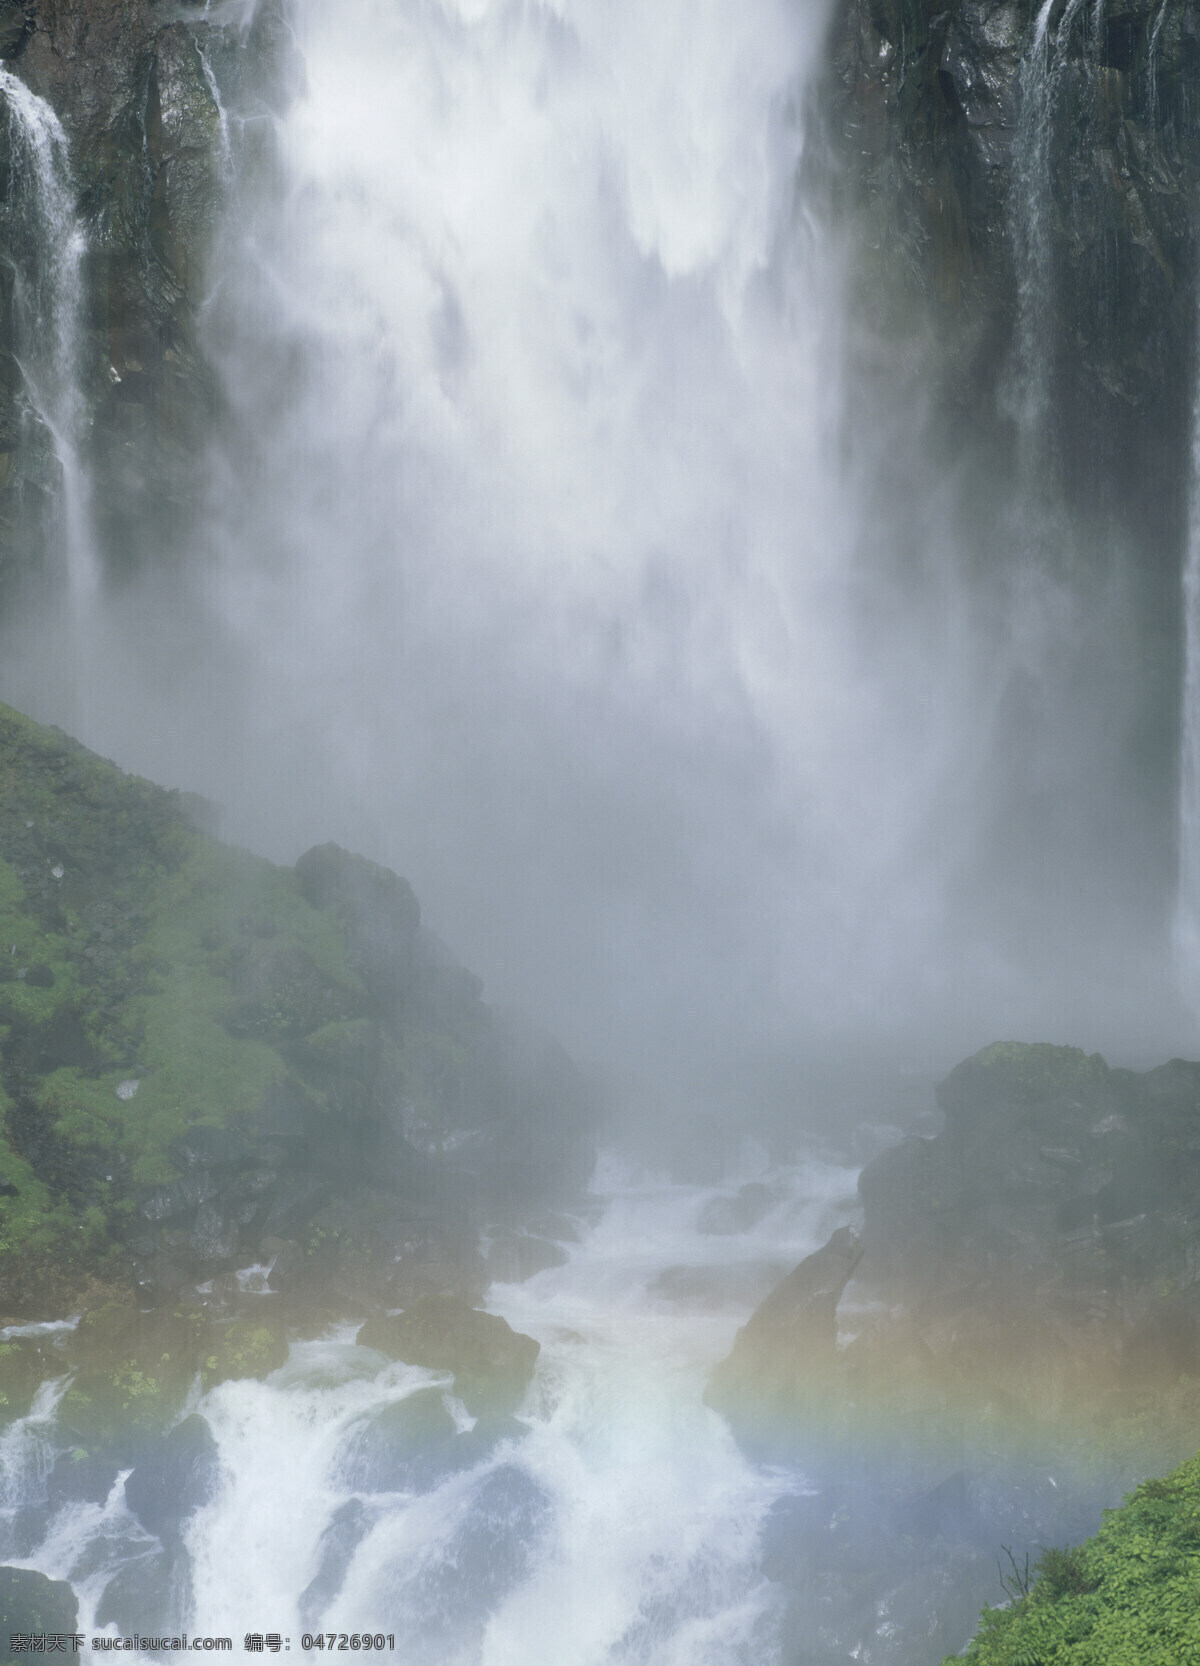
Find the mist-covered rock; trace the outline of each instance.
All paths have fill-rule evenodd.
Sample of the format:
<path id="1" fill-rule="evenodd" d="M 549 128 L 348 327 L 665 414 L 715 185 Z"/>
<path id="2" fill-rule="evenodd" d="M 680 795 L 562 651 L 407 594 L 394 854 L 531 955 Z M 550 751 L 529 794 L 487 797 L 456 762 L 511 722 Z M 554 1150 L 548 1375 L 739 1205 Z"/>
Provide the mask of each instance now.
<path id="1" fill-rule="evenodd" d="M 402 878 L 330 844 L 312 851 L 291 871 L 222 845 L 196 827 L 184 799 L 119 772 L 60 734 L 0 711 L 0 937 L 0 1032 L 4 1115 L 0 1241 L 0 1310 L 46 1317 L 97 1281 L 136 1288 L 151 1306 L 213 1280 L 216 1297 L 234 1270 L 259 1262 L 264 1282 L 286 1297 L 324 1280 L 353 1300 L 388 1300 L 408 1287 L 479 1291 L 477 1274 L 463 1280 L 480 1227 L 571 1196 L 590 1170 L 593 1109 L 582 1079 L 557 1047 L 498 1019 L 483 1002 L 479 986 L 420 925 L 418 903 Z"/>
<path id="2" fill-rule="evenodd" d="M 710 1377 L 706 1396 L 755 1459 L 798 1466 L 807 1488 L 775 1507 L 766 1528 L 767 1570 L 788 1604 L 789 1659 L 831 1663 L 853 1655 L 895 1665 L 961 1649 L 984 1605 L 1043 1578 L 1020 1623 L 986 1622 L 971 1658 L 1010 1660 L 997 1640 L 1032 1635 L 1042 1606 L 1062 1599 L 1048 1547 L 1076 1542 L 1096 1530 L 1102 1506 L 1191 1454 L 1200 1399 L 1199 1214 L 1196 1184 L 1200 1065 L 1179 1060 L 1138 1074 L 1072 1047 L 1001 1042 L 960 1063 L 936 1090 L 945 1125 L 935 1136 L 908 1139 L 875 1155 L 861 1172 L 862 1236 L 843 1226 L 762 1301 Z M 1165 1531 L 1183 1531 L 1191 1497 L 1178 1476 L 1137 1496 L 1124 1535 L 1158 1499 Z M 1090 1625 L 1118 1636 L 1125 1622 L 1113 1583 L 1088 1610 Z M 1073 1610 L 1046 1612 L 1047 1635 L 1072 1640 Z M 1136 1609 L 1152 1607 L 1158 1574 L 1145 1570 Z M 1091 1567 L 1093 1547 L 1069 1554 Z"/>

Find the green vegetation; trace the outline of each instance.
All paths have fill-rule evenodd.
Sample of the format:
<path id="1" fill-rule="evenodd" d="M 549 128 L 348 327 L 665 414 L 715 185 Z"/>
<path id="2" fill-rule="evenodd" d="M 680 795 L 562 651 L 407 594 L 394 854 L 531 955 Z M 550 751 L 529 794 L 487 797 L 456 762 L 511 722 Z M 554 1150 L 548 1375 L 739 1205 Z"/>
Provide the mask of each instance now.
<path id="1" fill-rule="evenodd" d="M 139 1300 L 159 1302 L 256 1254 L 262 1237 L 303 1245 L 310 1281 L 386 1271 L 398 1198 L 411 1213 L 428 1194 L 432 1163 L 457 1150 L 463 1128 L 484 1136 L 472 1157 L 505 1196 L 523 1176 L 587 1169 L 586 1108 L 572 1072 L 549 1053 L 530 1068 L 499 1046 L 477 980 L 421 940 L 419 903 L 402 877 L 331 844 L 313 848 L 290 870 L 224 845 L 194 824 L 187 799 L 126 775 L 63 735 L 0 706 L 0 1315 L 63 1313 L 138 1285 Z"/>
<path id="2" fill-rule="evenodd" d="M 1190 1459 L 1164 1479 L 1143 1482 L 1120 1509 L 1108 1511 L 1097 1537 L 1074 1549 L 1045 1551 L 1031 1589 L 1005 1609 L 985 1609 L 979 1632 L 963 1658 L 973 1666 L 1180 1666 L 1200 1660 L 1200 1459 Z"/>
<path id="3" fill-rule="evenodd" d="M 61 1403 L 60 1415 L 66 1427 L 76 1435 L 82 1456 L 95 1447 L 134 1452 L 139 1442 L 162 1434 L 176 1421 L 200 1363 L 211 1330 L 203 1310 L 181 1307 L 145 1315 L 128 1305 L 113 1301 L 91 1310 L 84 1317 L 70 1345 L 75 1372 Z"/>
<path id="4" fill-rule="evenodd" d="M 1099 1054 L 1088 1055 L 1078 1048 L 1047 1043 L 1010 1042 L 993 1043 L 976 1054 L 967 1064 L 977 1070 L 1003 1073 L 1009 1089 L 1030 1102 L 1044 1100 L 1073 1090 L 1091 1087 L 1108 1074 L 1108 1066 Z"/>
<path id="5" fill-rule="evenodd" d="M 269 1318 L 243 1317 L 218 1330 L 202 1364 L 202 1383 L 206 1390 L 226 1380 L 248 1378 L 263 1379 L 286 1362 L 288 1346 L 282 1322 L 276 1316 Z"/>
<path id="6" fill-rule="evenodd" d="M 0 706 L 0 1251 L 0 1313 L 54 1297 L 54 1287 L 114 1276 L 124 1261 L 116 1245 L 131 1222 L 140 1191 L 173 1177 L 172 1142 L 194 1126 L 246 1126 L 273 1085 L 297 1079 L 288 1048 L 314 1030 L 326 1038 L 363 1020 L 367 997 L 351 960 L 344 919 L 305 900 L 294 873 L 218 843 L 189 824 L 180 796 L 128 777 L 63 736 Z"/>

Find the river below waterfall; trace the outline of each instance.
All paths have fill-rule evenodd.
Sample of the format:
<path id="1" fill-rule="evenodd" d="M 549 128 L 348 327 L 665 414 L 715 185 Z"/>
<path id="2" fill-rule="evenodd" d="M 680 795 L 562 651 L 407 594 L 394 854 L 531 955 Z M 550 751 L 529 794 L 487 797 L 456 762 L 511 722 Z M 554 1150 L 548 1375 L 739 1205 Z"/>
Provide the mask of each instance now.
<path id="1" fill-rule="evenodd" d="M 247 1635 L 278 1636 L 296 1653 L 319 1634 L 380 1634 L 406 1666 L 759 1666 L 856 1660 L 918 1664 L 966 1641 L 982 1600 L 1003 1597 L 994 1570 L 1000 1543 L 1042 1544 L 1094 1525 L 1100 1505 L 1117 1501 L 1112 1476 L 1071 1483 L 1030 1466 L 975 1487 L 974 1520 L 966 1520 L 956 1481 L 899 1495 L 869 1466 L 830 1480 L 839 1460 L 822 1455 L 823 1472 L 750 1462 L 702 1396 L 707 1376 L 753 1308 L 781 1275 L 857 1214 L 856 1166 L 829 1154 L 771 1167 L 752 1145 L 742 1171 L 715 1185 L 684 1184 L 603 1158 L 579 1215 L 559 1220 L 567 1260 L 521 1283 L 493 1283 L 487 1305 L 542 1345 L 535 1378 L 516 1418 L 476 1429 L 444 1375 L 392 1362 L 355 1342 L 354 1322 L 293 1340 L 286 1364 L 263 1381 L 231 1380 L 189 1402 L 215 1438 L 217 1459 L 208 1502 L 155 1536 L 127 1508 L 124 1471 L 101 1503 L 55 1499 L 55 1459 L 79 1456 L 54 1416 L 66 1379 L 47 1385 L 2 1442 L 4 1561 L 71 1582 L 85 1636 L 229 1635 L 238 1654 Z M 411 1435 L 441 1402 L 459 1429 L 454 1456 L 444 1442 L 414 1461 Z M 424 1408 L 399 1451 L 394 1444 L 401 1402 Z"/>
<path id="2" fill-rule="evenodd" d="M 630 1175 L 614 1160 L 602 1163 L 567 1261 L 520 1284 L 494 1284 L 488 1305 L 542 1344 L 537 1373 L 518 1420 L 491 1448 L 421 1491 L 387 1491 L 387 1474 L 363 1472 L 360 1432 L 387 1407 L 447 1379 L 356 1347 L 353 1324 L 293 1344 L 287 1364 L 265 1381 L 227 1381 L 195 1403 L 217 1441 L 220 1466 L 217 1494 L 184 1525 L 185 1556 L 170 1559 L 125 1507 L 123 1474 L 103 1504 L 73 1502 L 48 1510 L 47 1476 L 64 1441 L 53 1416 L 62 1383 L 44 1387 L 30 1415 L 13 1425 L 2 1447 L 7 1560 L 72 1582 L 87 1636 L 186 1629 L 189 1635 L 279 1633 L 299 1652 L 303 1635 L 319 1631 L 389 1633 L 405 1663 L 530 1662 L 760 1662 L 772 1658 L 779 1604 L 761 1569 L 760 1533 L 770 1506 L 804 1478 L 755 1468 L 742 1456 L 722 1419 L 702 1404 L 703 1383 L 752 1306 L 779 1276 L 854 1212 L 854 1168 L 816 1159 L 759 1177 L 772 1189 L 767 1213 L 748 1231 L 698 1232 L 706 1206 L 731 1191 Z M 472 1422 L 453 1399 L 449 1407 L 465 1430 Z"/>

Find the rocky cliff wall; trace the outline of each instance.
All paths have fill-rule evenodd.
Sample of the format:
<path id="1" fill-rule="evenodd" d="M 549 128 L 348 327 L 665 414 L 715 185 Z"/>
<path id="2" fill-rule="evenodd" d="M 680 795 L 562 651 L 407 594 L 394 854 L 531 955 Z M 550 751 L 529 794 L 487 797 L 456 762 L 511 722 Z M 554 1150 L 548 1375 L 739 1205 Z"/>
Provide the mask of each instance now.
<path id="1" fill-rule="evenodd" d="M 1200 21 L 1183 0 L 856 0 L 835 0 L 818 137 L 807 153 L 833 225 L 846 240 L 850 283 L 848 455 L 861 457 L 859 494 L 871 507 L 867 583 L 933 609 L 950 593 L 990 610 L 980 653 L 998 652 L 1012 672 L 989 744 L 997 796 L 985 816 L 1001 829 L 992 860 L 1000 875 L 1016 848 L 1072 848 L 1104 878 L 1084 912 L 1092 916 L 1113 895 L 1134 896 L 1142 918 L 1166 923 L 1175 904 L 1184 634 L 1181 578 L 1189 538 L 1200 218 Z M 1080 752 L 1103 729 L 1082 793 L 1066 756 L 1023 766 L 1064 711 Z M 1053 646 L 1028 649 L 1027 598 L 1034 591 Z M 1018 912 L 1030 881 L 1024 870 L 1013 892 Z M 1078 689 L 1091 685 L 1094 702 L 1075 704 Z M 1089 794 L 1097 805 L 1070 819 Z"/>
<path id="2" fill-rule="evenodd" d="M 1057 485 L 1075 505 L 1122 516 L 1143 548 L 1174 558 L 1186 493 L 1196 317 L 1198 208 L 1200 204 L 1200 20 L 1182 0 L 1052 0 L 1040 8 L 1030 0 L 840 0 L 830 42 L 827 102 L 837 192 L 858 217 L 864 303 L 891 332 L 927 337 L 923 365 L 937 383 L 943 431 L 985 446 L 992 469 L 1014 466 L 1022 425 L 1040 428 L 1034 438 Z M 1041 381 L 1042 412 L 1028 409 L 1031 379 Z"/>
<path id="3" fill-rule="evenodd" d="M 217 218 L 237 175 L 242 189 L 269 152 L 272 112 L 287 104 L 300 74 L 281 0 L 213 6 L 181 0 L 0 0 L 0 61 L 54 111 L 66 136 L 69 177 L 83 239 L 77 353 L 80 452 L 92 482 L 91 512 L 97 557 L 110 571 L 126 570 L 148 555 L 169 560 L 175 533 L 193 508 L 199 480 L 197 465 L 219 406 L 218 388 L 197 341 L 197 325 Z M 21 317 L 21 297 L 48 251 L 35 247 L 39 232 L 10 102 L 10 122 L 0 125 L 0 239 L 6 256 L 0 290 L 0 584 L 62 562 L 58 466 L 22 361 L 22 340 L 45 321 Z"/>

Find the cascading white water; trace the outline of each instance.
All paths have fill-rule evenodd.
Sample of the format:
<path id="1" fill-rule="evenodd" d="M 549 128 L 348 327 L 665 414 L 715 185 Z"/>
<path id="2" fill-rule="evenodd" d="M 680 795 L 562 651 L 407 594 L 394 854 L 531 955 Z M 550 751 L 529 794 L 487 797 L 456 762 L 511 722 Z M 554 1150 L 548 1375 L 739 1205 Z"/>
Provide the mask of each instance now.
<path id="1" fill-rule="evenodd" d="M 355 1347 L 351 1326 L 293 1346 L 288 1363 L 264 1382 L 230 1381 L 198 1400 L 219 1449 L 217 1494 L 185 1526 L 190 1576 L 142 1603 L 124 1624 L 104 1615 L 115 1584 L 158 1549 L 125 1507 L 123 1475 L 103 1503 L 66 1503 L 53 1512 L 34 1548 L 5 1559 L 73 1583 L 85 1635 L 128 1635 L 131 1629 L 234 1635 L 237 1658 L 245 1633 L 279 1632 L 298 1655 L 303 1635 L 319 1631 L 389 1633 L 408 1666 L 739 1666 L 764 1666 L 777 1656 L 779 1598 L 762 1573 L 760 1530 L 772 1502 L 805 1486 L 802 1474 L 754 1468 L 740 1455 L 723 1420 L 700 1403 L 706 1373 L 727 1350 L 748 1305 L 854 1210 L 854 1170 L 822 1159 L 766 1174 L 774 1199 L 758 1225 L 720 1236 L 696 1231 L 714 1189 L 631 1176 L 615 1158 L 600 1167 L 594 1200 L 604 1211 L 567 1260 L 522 1285 L 494 1285 L 491 1306 L 543 1345 L 536 1378 L 510 1435 L 425 1490 L 397 1487 L 354 1457 L 362 1432 L 386 1408 L 443 1378 Z M 44 1474 L 64 1438 L 51 1426 L 60 1381 L 9 1432 L 0 1448 L 0 1524 L 45 1495 Z"/>
<path id="2" fill-rule="evenodd" d="M 1198 382 L 1192 417 L 1192 467 L 1187 539 L 1181 584 L 1183 647 L 1178 795 L 1178 889 L 1174 922 L 1174 939 L 1177 973 L 1184 996 L 1194 1012 L 1200 1011 L 1200 386 Z"/>
<path id="3" fill-rule="evenodd" d="M 16 353 L 33 409 L 50 434 L 61 473 L 62 551 L 71 606 L 77 617 L 95 601 L 97 573 L 92 527 L 90 481 L 82 453 L 87 412 L 81 381 L 84 231 L 77 213 L 65 134 L 54 110 L 11 72 L 0 67 L 0 91 L 7 109 L 12 173 L 12 202 L 25 223 L 19 229 L 24 258 L 17 264 L 15 302 L 17 330 Z"/>
<path id="4" fill-rule="evenodd" d="M 1084 0 L 1068 0 L 1053 28 L 1050 22 L 1059 0 L 1043 0 L 1033 22 L 1032 37 L 1022 63 L 1019 82 L 1021 104 L 1015 154 L 1012 227 L 1017 288 L 1017 316 L 1007 396 L 1021 436 L 1027 480 L 1036 480 L 1045 469 L 1045 450 L 1053 438 L 1047 431 L 1055 338 L 1053 291 L 1053 195 L 1052 150 L 1058 101 L 1071 31 Z"/>
<path id="5" fill-rule="evenodd" d="M 412 876 L 431 916 L 472 963 L 583 1050 L 694 1049 L 698 1030 L 732 1048 L 790 1031 L 797 1010 L 828 1029 L 895 1022 L 957 1001 L 962 985 L 945 937 L 947 879 L 971 830 L 943 811 L 990 720 L 992 670 L 957 563 L 948 558 L 926 597 L 894 592 L 887 632 L 861 635 L 861 571 L 888 532 L 869 518 L 839 451 L 841 274 L 837 248 L 795 201 L 806 83 L 821 36 L 821 8 L 711 0 L 701 6 L 353 4 L 295 8 L 308 82 L 280 133 L 290 196 L 235 219 L 208 326 L 233 413 L 203 534 L 219 563 L 214 595 L 230 719 L 206 663 L 193 699 L 223 743 L 204 788 L 231 805 L 230 832 L 259 846 L 338 833 Z M 993 1003 L 1027 987 L 999 961 L 971 953 Z M 942 531 L 931 527 L 927 571 L 938 569 Z M 229 791 L 240 766 L 255 791 Z"/>

